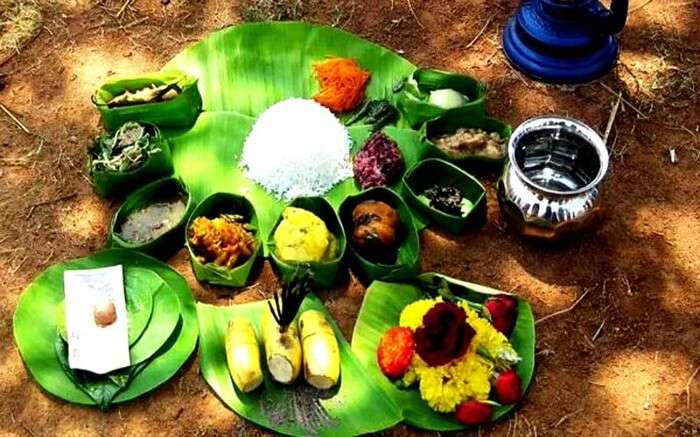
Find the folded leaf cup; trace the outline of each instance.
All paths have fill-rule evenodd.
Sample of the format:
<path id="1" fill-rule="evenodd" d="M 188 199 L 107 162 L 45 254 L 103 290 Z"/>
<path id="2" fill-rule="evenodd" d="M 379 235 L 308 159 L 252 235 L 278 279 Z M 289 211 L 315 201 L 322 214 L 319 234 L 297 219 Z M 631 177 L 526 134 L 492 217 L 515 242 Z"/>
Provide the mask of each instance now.
<path id="1" fill-rule="evenodd" d="M 339 211 L 340 219 L 350 241 L 349 245 L 354 258 L 355 264 L 366 279 L 371 280 L 399 281 L 415 277 L 420 271 L 420 242 L 417 229 L 410 211 L 403 199 L 393 190 L 383 187 L 376 187 L 364 191 L 358 194 L 347 197 L 340 206 Z M 352 218 L 353 209 L 361 203 L 369 200 L 380 201 L 386 203 L 397 211 L 399 218 L 399 223 L 397 231 L 397 248 L 395 261 L 391 264 L 369 259 L 352 241 L 352 236 L 355 228 Z"/>
<path id="2" fill-rule="evenodd" d="M 439 159 L 431 158 L 419 162 L 409 169 L 402 180 L 402 195 L 410 207 L 439 227 L 453 234 L 461 234 L 469 227 L 475 227 L 482 226 L 486 220 L 486 198 L 485 189 L 478 180 L 458 167 L 446 161 Z M 463 208 L 462 215 L 449 214 L 431 206 L 420 196 L 426 191 L 436 185 L 456 188 L 462 192 L 468 208 Z"/>
<path id="3" fill-rule="evenodd" d="M 438 70 L 419 68 L 413 72 L 398 95 L 397 102 L 398 108 L 410 126 L 416 128 L 426 121 L 447 115 L 468 119 L 477 119 L 485 117 L 485 110 L 486 88 L 485 84 L 470 76 L 451 73 Z M 450 89 L 458 92 L 467 97 L 468 102 L 463 105 L 450 109 L 446 109 L 429 102 L 430 91 Z"/>
<path id="4" fill-rule="evenodd" d="M 219 192 L 209 196 L 196 206 L 185 227 L 185 238 L 190 257 L 191 263 L 195 276 L 198 281 L 220 286 L 235 287 L 242 287 L 248 284 L 249 279 L 262 245 L 258 233 L 259 226 L 256 212 L 252 204 L 245 197 L 230 193 Z M 223 214 L 230 214 L 242 216 L 242 222 L 250 225 L 256 241 L 256 246 L 252 255 L 240 265 L 230 268 L 218 265 L 212 262 L 203 262 L 192 246 L 189 237 L 189 229 L 195 218 L 202 217 L 214 219 Z"/>
<path id="5" fill-rule="evenodd" d="M 188 188 L 180 179 L 169 177 L 151 182 L 129 195 L 114 215 L 111 222 L 108 240 L 109 246 L 135 250 L 163 259 L 168 258 L 184 246 L 184 228 L 194 207 Z M 185 203 L 181 214 L 167 219 L 172 221 L 167 230 L 152 238 L 136 239 L 132 240 L 125 237 L 123 228 L 129 217 L 133 214 L 147 215 L 146 210 L 149 206 L 156 210 L 151 213 L 151 220 L 158 212 L 154 205 L 157 204 L 161 205 L 172 201 Z M 157 224 L 142 232 L 157 231 Z M 134 225 L 130 224 L 130 229 L 134 229 Z M 161 221 L 160 226 L 164 225 Z"/>
<path id="6" fill-rule="evenodd" d="M 487 117 L 479 118 L 465 118 L 453 115 L 446 115 L 436 119 L 430 120 L 422 125 L 419 132 L 423 142 L 431 147 L 427 151 L 427 156 L 445 160 L 464 168 L 486 170 L 500 168 L 507 155 L 507 146 L 512 130 L 511 126 L 499 120 Z M 498 157 L 491 157 L 479 154 L 450 154 L 436 145 L 434 139 L 441 136 L 454 134 L 459 128 L 469 128 L 480 129 L 488 133 L 497 133 L 503 141 L 502 154 Z"/>
<path id="7" fill-rule="evenodd" d="M 318 216 L 325 224 L 331 234 L 336 238 L 337 243 L 336 256 L 329 260 L 320 262 L 307 262 L 303 263 L 287 261 L 281 258 L 275 246 L 274 235 L 275 231 L 283 219 L 282 214 L 277 220 L 267 242 L 270 251 L 272 262 L 282 278 L 287 279 L 300 267 L 307 266 L 312 274 L 312 284 L 318 288 L 327 288 L 337 282 L 339 278 L 339 271 L 343 261 L 347 247 L 346 234 L 337 214 L 331 205 L 324 197 L 300 197 L 290 202 L 287 206 L 301 208 Z"/>
<path id="8" fill-rule="evenodd" d="M 112 131 L 128 121 L 149 122 L 160 127 L 183 128 L 193 126 L 202 108 L 202 100 L 197 85 L 198 80 L 193 77 L 176 71 L 146 73 L 134 76 L 116 76 L 101 85 L 92 97 L 93 103 L 101 114 L 102 122 L 106 129 Z M 180 93 L 174 98 L 170 100 L 147 103 L 140 103 L 124 106 L 110 107 L 109 103 L 116 97 L 127 91 L 134 92 L 153 85 L 160 86 L 174 84 L 180 89 Z"/>
<path id="9" fill-rule="evenodd" d="M 96 141 L 88 152 L 88 169 L 92 183 L 96 192 L 102 197 L 121 196 L 128 194 L 137 187 L 157 179 L 169 176 L 173 173 L 173 164 L 169 140 L 162 136 L 158 127 L 150 123 L 140 123 L 145 126 L 147 131 L 156 139 L 152 147 L 156 147 L 160 150 L 153 153 L 138 167 L 132 170 L 123 172 L 119 171 L 93 170 L 93 156 L 92 149 L 98 146 Z"/>

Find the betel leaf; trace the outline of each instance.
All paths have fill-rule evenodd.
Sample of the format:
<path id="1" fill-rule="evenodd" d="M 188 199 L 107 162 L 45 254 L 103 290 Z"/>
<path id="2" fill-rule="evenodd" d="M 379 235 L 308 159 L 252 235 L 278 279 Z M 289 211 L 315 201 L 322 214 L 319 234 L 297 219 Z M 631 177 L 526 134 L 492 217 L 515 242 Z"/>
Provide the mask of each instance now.
<path id="1" fill-rule="evenodd" d="M 240 392 L 233 383 L 227 367 L 224 344 L 225 332 L 229 320 L 236 315 L 248 318 L 257 329 L 263 361 L 264 356 L 259 324 L 261 313 L 268 307 L 264 301 L 226 307 L 197 303 L 197 309 L 201 335 L 200 362 L 201 371 L 206 381 L 224 403 L 238 414 L 259 425 L 278 433 L 303 436 L 310 435 L 355 435 L 377 432 L 397 424 L 401 419 L 399 409 L 387 395 L 370 379 L 366 378 L 366 370 L 357 360 L 327 310 L 315 294 L 309 294 L 302 304 L 301 311 L 315 309 L 324 313 L 332 325 L 338 340 L 341 360 L 341 372 L 339 386 L 326 392 L 311 389 L 303 380 L 303 374 L 293 386 L 284 386 L 273 381 L 263 362 L 265 383 L 251 393 Z"/>
<path id="2" fill-rule="evenodd" d="M 441 414 L 431 409 L 421 397 L 417 387 L 403 388 L 384 376 L 377 364 L 377 347 L 381 338 L 388 329 L 398 325 L 400 314 L 404 307 L 415 301 L 426 297 L 426 293 L 434 289 L 434 278 L 444 279 L 448 285 L 450 294 L 458 298 L 466 299 L 476 304 L 481 304 L 491 295 L 504 293 L 497 290 L 431 273 L 422 274 L 414 283 L 392 283 L 376 281 L 371 284 L 365 295 L 354 330 L 352 340 L 352 349 L 360 363 L 364 367 L 368 378 L 378 384 L 401 408 L 405 422 L 418 428 L 434 431 L 455 431 L 467 428 L 453 418 L 453 414 Z M 530 307 L 525 299 L 517 296 L 518 302 L 518 316 L 510 341 L 522 359 L 516 368 L 521 380 L 521 386 L 524 394 L 532 379 L 535 360 L 534 353 L 535 341 L 534 318 Z M 512 410 L 513 405 L 495 407 L 491 420 L 497 420 Z"/>
<path id="3" fill-rule="evenodd" d="M 113 399 L 112 403 L 126 402 L 153 390 L 167 381 L 178 371 L 191 355 L 196 345 L 198 334 L 194 301 L 186 281 L 170 267 L 148 256 L 128 250 L 113 249 L 103 251 L 89 257 L 61 263 L 48 268 L 37 277 L 20 296 L 13 319 L 13 331 L 16 344 L 29 372 L 39 385 L 50 393 L 69 402 L 87 405 L 96 405 L 95 401 L 78 387 L 66 373 L 57 357 L 55 344 L 57 329 L 55 321 L 56 307 L 63 301 L 63 271 L 96 268 L 122 264 L 126 270 L 132 267 L 148 270 L 158 275 L 166 283 L 157 294 L 153 308 L 171 307 L 164 312 L 171 313 L 174 306 L 177 318 L 167 337 L 156 346 L 156 350 L 140 364 L 131 368 L 133 377 Z M 165 296 L 175 296 L 175 304 L 160 304 L 158 298 L 161 294 Z M 148 326 L 158 323 L 155 312 Z M 136 344 L 144 340 L 145 333 Z"/>
<path id="4" fill-rule="evenodd" d="M 176 293 L 170 288 L 164 284 L 157 291 L 154 296 L 154 307 L 151 321 L 148 325 L 140 338 L 130 349 L 130 357 L 132 365 L 138 364 L 149 358 L 159 350 L 161 346 L 165 343 L 175 329 L 180 318 L 180 306 Z"/>

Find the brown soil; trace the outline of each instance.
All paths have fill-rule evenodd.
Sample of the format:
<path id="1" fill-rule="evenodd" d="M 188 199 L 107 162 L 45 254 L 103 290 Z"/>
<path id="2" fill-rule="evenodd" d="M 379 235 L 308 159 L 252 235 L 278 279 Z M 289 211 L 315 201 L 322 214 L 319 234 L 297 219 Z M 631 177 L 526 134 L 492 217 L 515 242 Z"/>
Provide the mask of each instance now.
<path id="1" fill-rule="evenodd" d="M 545 86 L 523 78 L 508 66 L 499 47 L 501 29 L 518 2 L 465 0 L 359 1 L 305 1 L 303 9 L 284 9 L 314 22 L 333 23 L 399 51 L 417 64 L 471 73 L 489 83 L 489 112 L 515 125 L 536 114 L 555 113 L 574 116 L 603 131 L 618 91 L 629 102 L 617 116 L 612 134 L 613 167 L 605 188 L 606 221 L 580 239 L 555 248 L 526 243 L 504 230 L 493 189 L 496 176 L 487 177 L 489 220 L 484 229 L 456 238 L 430 230 L 423 233 L 423 268 L 522 294 L 531 302 L 538 318 L 569 307 L 584 291 L 590 291 L 574 310 L 538 324 L 537 376 L 517 415 L 480 431 L 487 434 L 578 435 L 698 435 L 700 431 L 700 376 L 690 378 L 700 364 L 700 191 L 700 114 L 695 89 L 700 79 L 700 40 L 696 33 L 700 4 L 695 0 L 631 0 L 631 19 L 623 34 L 621 65 L 601 81 L 577 88 Z M 27 374 L 12 339 L 12 315 L 19 295 L 32 278 L 52 263 L 90 254 L 104 245 L 107 221 L 116 204 L 98 199 L 85 179 L 85 146 L 98 130 L 98 117 L 90 104 L 89 95 L 108 75 L 156 69 L 192 42 L 221 27 L 239 22 L 244 12 L 239 2 L 222 0 L 103 0 L 44 0 L 42 4 L 43 26 L 38 37 L 0 67 L 0 101 L 30 133 L 0 112 L 0 287 L 0 336 L 0 435 L 181 435 L 262 434 L 223 406 L 199 375 L 196 358 L 171 383 L 151 395 L 106 414 L 61 402 L 43 393 Z M 348 339 L 363 295 L 363 287 L 353 280 L 348 287 L 323 294 Z M 184 252 L 171 261 L 190 281 L 198 299 L 226 303 L 212 291 L 195 284 Z M 275 278 L 267 265 L 255 286 L 231 299 L 235 302 L 260 298 Z M 675 148 L 681 161 L 674 165 L 669 162 L 669 148 Z M 419 434 L 402 425 L 388 434 Z M 487 22 L 485 32 L 470 44 Z"/>

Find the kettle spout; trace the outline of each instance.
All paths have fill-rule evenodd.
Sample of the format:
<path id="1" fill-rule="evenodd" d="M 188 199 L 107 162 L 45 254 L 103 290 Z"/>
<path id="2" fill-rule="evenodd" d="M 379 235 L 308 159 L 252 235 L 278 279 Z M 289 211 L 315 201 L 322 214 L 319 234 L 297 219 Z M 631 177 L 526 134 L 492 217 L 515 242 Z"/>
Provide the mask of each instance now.
<path id="1" fill-rule="evenodd" d="M 612 0 L 610 9 L 607 9 L 604 5 L 599 2 L 593 2 L 590 11 L 595 21 L 595 26 L 602 34 L 616 34 L 622 31 L 626 23 L 628 12 L 628 8 L 629 4 L 628 0 Z"/>

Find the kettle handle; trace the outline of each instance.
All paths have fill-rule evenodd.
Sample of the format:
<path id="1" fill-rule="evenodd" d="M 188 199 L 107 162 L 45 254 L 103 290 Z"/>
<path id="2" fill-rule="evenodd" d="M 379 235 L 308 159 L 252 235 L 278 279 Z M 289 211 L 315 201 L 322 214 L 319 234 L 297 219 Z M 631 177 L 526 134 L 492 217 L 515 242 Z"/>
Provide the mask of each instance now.
<path id="1" fill-rule="evenodd" d="M 592 2 L 589 12 L 594 18 L 595 27 L 603 34 L 616 34 L 622 31 L 626 23 L 628 12 L 629 0 L 612 0 L 610 9 L 607 9 L 604 5 L 597 1 Z"/>

